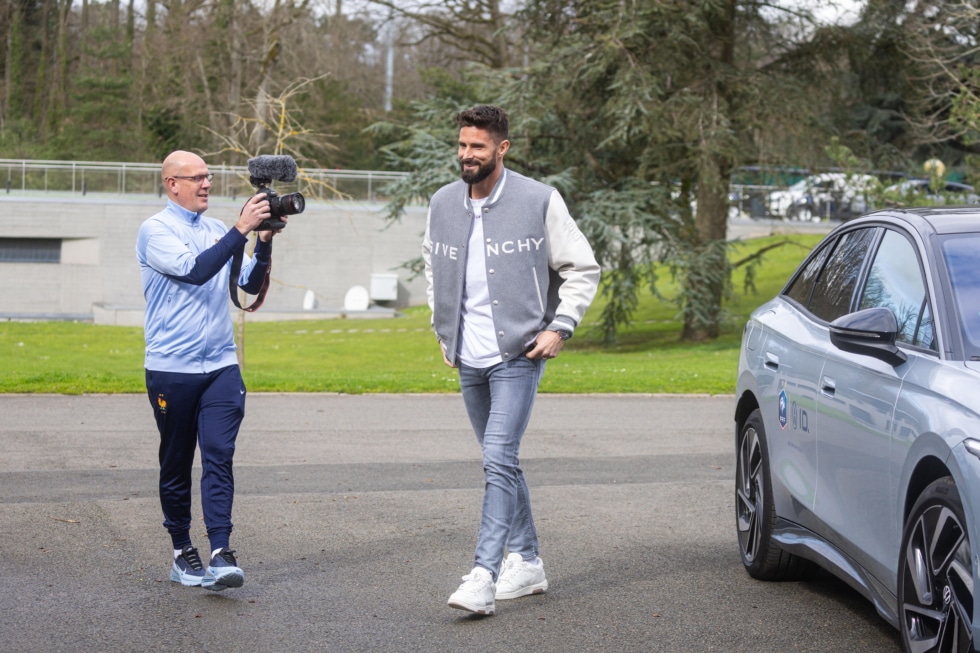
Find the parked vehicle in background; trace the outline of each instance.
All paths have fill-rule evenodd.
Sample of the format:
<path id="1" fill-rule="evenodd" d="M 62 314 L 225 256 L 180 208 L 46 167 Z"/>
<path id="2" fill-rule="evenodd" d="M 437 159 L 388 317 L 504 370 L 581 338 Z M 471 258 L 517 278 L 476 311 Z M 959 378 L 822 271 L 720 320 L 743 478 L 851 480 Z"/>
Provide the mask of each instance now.
<path id="1" fill-rule="evenodd" d="M 811 252 L 778 296 L 759 307 L 746 323 L 740 353 L 735 414 L 736 532 L 744 568 L 756 580 L 804 579 L 819 565 L 871 600 L 881 617 L 900 630 L 905 651 L 973 651 L 980 640 L 980 602 L 975 602 L 980 550 L 980 207 L 933 207 L 882 210 L 837 226 Z"/>
<path id="2" fill-rule="evenodd" d="M 908 179 L 883 189 L 886 201 L 913 206 L 922 203 L 930 205 L 957 204 L 977 204 L 980 198 L 975 192 L 973 186 L 967 184 L 949 181 L 943 181 L 938 189 L 933 187 L 929 179 Z"/>
<path id="3" fill-rule="evenodd" d="M 818 221 L 822 219 L 839 220 L 846 220 L 865 213 L 869 206 L 868 197 L 879 182 L 872 175 L 833 172 L 811 175 L 785 189 L 773 191 L 768 195 L 767 204 L 770 215 L 790 220 L 811 221 Z"/>

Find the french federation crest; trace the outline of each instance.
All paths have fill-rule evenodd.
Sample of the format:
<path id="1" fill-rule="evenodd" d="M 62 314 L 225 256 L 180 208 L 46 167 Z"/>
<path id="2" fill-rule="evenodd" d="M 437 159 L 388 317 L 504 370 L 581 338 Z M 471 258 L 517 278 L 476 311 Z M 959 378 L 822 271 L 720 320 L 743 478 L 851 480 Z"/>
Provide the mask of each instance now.
<path id="1" fill-rule="evenodd" d="M 784 389 L 778 396 L 778 420 L 782 429 L 786 428 L 788 421 L 788 399 Z"/>

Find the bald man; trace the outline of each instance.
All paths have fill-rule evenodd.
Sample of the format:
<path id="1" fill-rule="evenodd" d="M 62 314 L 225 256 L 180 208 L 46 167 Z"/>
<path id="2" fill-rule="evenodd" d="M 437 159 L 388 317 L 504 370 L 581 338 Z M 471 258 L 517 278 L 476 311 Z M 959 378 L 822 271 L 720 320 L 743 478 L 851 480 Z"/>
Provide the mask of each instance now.
<path id="1" fill-rule="evenodd" d="M 167 156 L 162 165 L 162 180 L 168 199 L 166 207 L 140 225 L 136 247 L 145 299 L 145 370 L 147 390 L 160 435 L 159 460 L 160 466 L 159 491 L 165 526 L 174 545 L 170 579 L 185 586 L 200 586 L 214 591 L 243 586 L 244 574 L 229 544 L 234 486 L 232 463 L 237 435 L 244 415 L 246 390 L 239 370 L 229 307 L 229 279 L 233 255 L 242 252 L 243 260 L 237 286 L 254 295 L 262 286 L 271 261 L 273 230 L 260 230 L 252 257 L 243 254 L 248 235 L 271 215 L 265 195 L 253 195 L 246 203 L 236 224 L 230 229 L 216 219 L 205 217 L 213 176 L 202 158 L 187 151 L 176 151 Z M 201 454 L 202 472 L 200 482 L 201 501 L 211 554 L 205 566 L 191 539 L 192 466 L 198 447 Z"/>

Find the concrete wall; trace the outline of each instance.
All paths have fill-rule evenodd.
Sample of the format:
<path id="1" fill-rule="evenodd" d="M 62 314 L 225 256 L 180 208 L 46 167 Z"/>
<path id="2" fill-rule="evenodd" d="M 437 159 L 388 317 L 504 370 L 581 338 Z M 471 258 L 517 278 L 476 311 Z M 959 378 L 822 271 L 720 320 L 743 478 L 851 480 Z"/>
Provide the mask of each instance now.
<path id="1" fill-rule="evenodd" d="M 165 200 L 156 197 L 112 196 L 57 197 L 0 195 L 0 238 L 62 238 L 61 264 L 0 263 L 5 295 L 0 318 L 12 319 L 53 318 L 93 319 L 102 323 L 141 325 L 144 303 L 134 243 L 141 222 L 164 206 Z M 371 291 L 372 274 L 397 275 L 397 300 L 372 301 L 370 309 L 352 317 L 392 312 L 396 308 L 425 303 L 425 279 L 409 280 L 400 265 L 420 255 L 425 221 L 425 207 L 413 207 L 401 221 L 386 229 L 380 204 L 307 201 L 305 213 L 291 217 L 289 226 L 274 241 L 272 284 L 263 307 L 248 319 L 295 319 L 336 316 L 344 311 L 344 298 L 350 288 L 359 285 Z M 232 226 L 244 202 L 212 197 L 208 214 Z M 303 309 L 308 289 L 313 291 L 318 304 L 314 310 Z"/>

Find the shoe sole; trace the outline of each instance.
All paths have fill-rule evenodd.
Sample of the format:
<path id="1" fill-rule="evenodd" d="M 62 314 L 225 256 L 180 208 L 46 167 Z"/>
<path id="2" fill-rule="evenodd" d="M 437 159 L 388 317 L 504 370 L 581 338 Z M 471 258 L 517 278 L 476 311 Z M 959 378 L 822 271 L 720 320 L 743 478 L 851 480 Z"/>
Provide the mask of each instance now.
<path id="1" fill-rule="evenodd" d="M 241 570 L 237 570 L 220 575 L 215 575 L 211 572 L 214 577 L 213 582 L 202 582 L 201 586 L 211 591 L 223 591 L 230 588 L 238 588 L 244 585 L 244 574 Z"/>
<path id="2" fill-rule="evenodd" d="M 170 576 L 170 580 L 186 587 L 192 587 L 201 586 L 203 582 L 203 577 L 189 576 L 185 576 L 171 570 Z"/>
<path id="3" fill-rule="evenodd" d="M 544 594 L 548 587 L 547 579 L 543 582 L 525 587 L 509 592 L 498 592 L 495 596 L 495 600 L 509 600 L 531 595 Z"/>
<path id="4" fill-rule="evenodd" d="M 470 612 L 475 614 L 491 616 L 495 614 L 495 606 L 493 605 L 482 607 L 482 608 L 459 601 L 450 600 L 448 603 L 449 607 Z"/>

